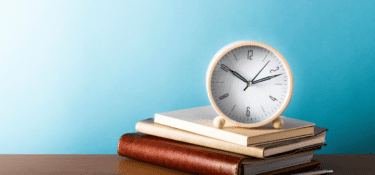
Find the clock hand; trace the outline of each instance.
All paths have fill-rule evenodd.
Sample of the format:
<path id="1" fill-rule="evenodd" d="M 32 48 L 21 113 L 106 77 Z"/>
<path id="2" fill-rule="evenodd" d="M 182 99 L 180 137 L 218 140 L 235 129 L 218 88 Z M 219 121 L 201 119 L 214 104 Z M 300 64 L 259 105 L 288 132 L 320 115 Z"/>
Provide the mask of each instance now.
<path id="1" fill-rule="evenodd" d="M 254 80 L 262 71 L 267 65 L 270 61 L 268 61 L 264 66 L 258 73 L 251 81 L 247 82 L 247 86 L 245 87 L 244 91 L 250 86 L 252 85 Z"/>
<path id="2" fill-rule="evenodd" d="M 246 83 L 248 83 L 248 81 L 235 71 L 232 71 L 231 69 L 232 74 L 240 79 Z"/>
<path id="3" fill-rule="evenodd" d="M 248 81 L 243 77 L 235 71 L 232 70 L 225 65 L 223 63 L 221 66 L 222 69 L 229 70 L 232 74 L 246 83 L 248 83 Z"/>
<path id="4" fill-rule="evenodd" d="M 267 65 L 270 61 L 268 61 L 265 65 L 258 73 L 251 81 L 252 83 L 255 79 L 262 71 Z"/>
<path id="5" fill-rule="evenodd" d="M 253 82 L 248 82 L 247 86 L 245 87 L 244 91 L 253 84 L 251 83 Z"/>
<path id="6" fill-rule="evenodd" d="M 266 77 L 252 82 L 252 84 L 256 84 L 261 82 L 269 80 L 278 76 L 282 75 L 283 74 L 280 74 L 276 75 L 268 76 Z"/>

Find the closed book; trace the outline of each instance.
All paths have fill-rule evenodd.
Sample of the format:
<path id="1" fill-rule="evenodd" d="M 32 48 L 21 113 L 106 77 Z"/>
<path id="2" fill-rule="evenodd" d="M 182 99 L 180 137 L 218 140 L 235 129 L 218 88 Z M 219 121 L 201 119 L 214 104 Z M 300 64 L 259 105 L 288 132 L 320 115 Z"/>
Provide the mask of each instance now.
<path id="1" fill-rule="evenodd" d="M 268 143 L 260 145 L 243 146 L 208 137 L 190 132 L 178 129 L 161 124 L 155 123 L 153 118 L 140 121 L 136 124 L 136 131 L 142 133 L 152 135 L 169 139 L 198 145 L 217 149 L 232 152 L 246 155 L 259 158 L 263 158 L 289 151 L 299 149 L 313 145 L 320 144 L 324 144 L 325 140 L 325 134 L 326 128 L 315 127 L 313 136 L 282 141 L 274 143 Z"/>
<path id="2" fill-rule="evenodd" d="M 218 129 L 213 126 L 213 119 L 219 115 L 217 113 L 212 106 L 204 106 L 195 108 L 180 110 L 155 114 L 154 122 L 157 123 L 180 129 L 209 137 L 244 146 L 252 145 L 275 142 L 282 140 L 288 140 L 297 138 L 310 136 L 314 134 L 314 123 L 281 116 L 279 117 L 284 121 L 284 125 L 282 128 L 278 129 L 273 128 L 271 124 L 256 128 L 242 128 L 233 126 L 230 122 L 226 122 L 224 128 Z"/>
<path id="3" fill-rule="evenodd" d="M 246 174 L 251 174 L 264 173 L 268 171 L 274 171 L 280 169 L 291 167 L 311 162 L 313 155 L 313 151 L 321 149 L 321 145 L 312 146 L 308 149 L 291 152 L 270 158 L 264 159 L 260 159 L 244 155 L 219 150 L 167 139 L 150 135 L 147 135 L 139 133 L 129 133 L 121 136 L 118 145 L 117 151 L 119 155 L 142 161 L 161 166 L 199 174 L 233 175 Z"/>
<path id="4" fill-rule="evenodd" d="M 154 164 L 148 163 L 145 162 L 132 159 L 122 159 L 117 165 L 118 173 L 116 174 L 130 174 L 141 175 L 145 174 L 152 175 L 172 175 L 170 174 L 179 175 L 191 175 L 195 173 L 190 173 L 186 171 L 183 171 L 160 166 Z M 298 173 L 303 173 L 308 171 L 317 170 L 318 170 L 320 162 L 315 160 L 311 160 L 313 161 L 307 163 L 280 169 L 273 171 L 269 171 L 258 175 L 275 175 L 286 174 L 288 175 Z"/>

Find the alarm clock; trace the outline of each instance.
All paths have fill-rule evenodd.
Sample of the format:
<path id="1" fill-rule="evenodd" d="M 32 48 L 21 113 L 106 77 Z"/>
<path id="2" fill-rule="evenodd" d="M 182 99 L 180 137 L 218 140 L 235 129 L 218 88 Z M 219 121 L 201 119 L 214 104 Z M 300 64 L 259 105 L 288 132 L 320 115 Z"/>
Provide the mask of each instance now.
<path id="1" fill-rule="evenodd" d="M 213 123 L 216 128 L 221 128 L 227 124 L 234 126 L 252 128 L 263 126 L 272 123 L 273 128 L 281 128 L 284 124 L 282 120 L 279 116 L 283 113 L 291 100 L 293 89 L 293 78 L 291 70 L 285 58 L 277 50 L 270 46 L 263 43 L 252 41 L 242 41 L 233 43 L 226 46 L 216 53 L 209 65 L 206 76 L 206 85 L 209 99 L 214 109 L 220 116 L 216 117 Z"/>

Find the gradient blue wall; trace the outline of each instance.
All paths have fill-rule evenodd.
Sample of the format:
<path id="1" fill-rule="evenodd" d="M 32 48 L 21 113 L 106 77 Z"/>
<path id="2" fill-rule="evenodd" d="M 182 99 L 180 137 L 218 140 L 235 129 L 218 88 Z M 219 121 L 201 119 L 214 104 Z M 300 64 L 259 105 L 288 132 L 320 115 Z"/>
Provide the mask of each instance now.
<path id="1" fill-rule="evenodd" d="M 211 59 L 218 50 L 229 43 L 240 40 L 255 40 L 271 45 L 284 55 L 291 67 L 295 82 L 293 97 L 288 108 L 283 115 L 316 123 L 317 126 L 328 127 L 327 146 L 316 153 L 329 154 L 374 154 L 375 80 L 375 1 L 295 1 L 107 1 L 0 1 L 0 154 L 116 154 L 117 141 L 122 134 L 135 131 L 136 121 L 152 117 L 155 113 L 209 105 L 205 87 L 205 73 Z"/>

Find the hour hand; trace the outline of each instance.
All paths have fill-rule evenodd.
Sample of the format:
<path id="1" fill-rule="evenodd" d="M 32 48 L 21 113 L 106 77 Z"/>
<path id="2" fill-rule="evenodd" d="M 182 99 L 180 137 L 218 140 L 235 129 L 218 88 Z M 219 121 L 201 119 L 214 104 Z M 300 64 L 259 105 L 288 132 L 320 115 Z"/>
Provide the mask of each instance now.
<path id="1" fill-rule="evenodd" d="M 258 80 L 252 82 L 252 84 L 256 84 L 261 82 L 269 80 L 278 76 L 282 75 L 283 74 L 280 74 L 276 75 L 268 76 Z"/>
<path id="2" fill-rule="evenodd" d="M 221 68 L 226 71 L 229 71 L 235 76 L 243 81 L 247 84 L 248 84 L 248 81 L 243 77 L 235 71 L 232 70 L 225 65 L 223 64 L 221 64 Z"/>

